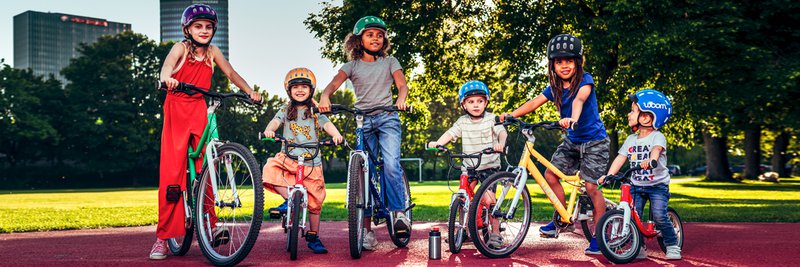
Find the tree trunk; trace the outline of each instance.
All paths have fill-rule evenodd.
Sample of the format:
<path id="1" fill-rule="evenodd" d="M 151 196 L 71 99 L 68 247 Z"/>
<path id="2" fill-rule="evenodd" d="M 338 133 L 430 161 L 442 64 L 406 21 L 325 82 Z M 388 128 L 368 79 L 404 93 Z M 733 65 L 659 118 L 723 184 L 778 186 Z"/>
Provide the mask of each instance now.
<path id="1" fill-rule="evenodd" d="M 756 179 L 760 173 L 759 168 L 761 160 L 761 152 L 760 147 L 761 135 L 760 137 L 761 129 L 761 125 L 753 125 L 752 127 L 745 130 L 744 146 L 745 152 L 745 164 L 743 172 L 743 178 L 748 179 Z"/>
<path id="2" fill-rule="evenodd" d="M 781 130 L 781 132 L 776 138 L 774 142 L 773 149 L 773 153 L 771 161 L 772 166 L 772 170 L 778 173 L 780 177 L 788 177 L 791 175 L 785 167 L 786 163 L 786 151 L 788 147 L 790 139 L 789 140 L 789 135 L 786 130 Z"/>
<path id="3" fill-rule="evenodd" d="M 610 127 L 611 131 L 609 134 L 610 141 L 609 148 L 609 161 L 608 161 L 606 170 L 608 170 L 616 157 L 617 157 L 619 148 L 619 132 L 615 130 L 615 125 L 612 124 Z"/>
<path id="4" fill-rule="evenodd" d="M 727 137 L 724 135 L 718 137 L 714 137 L 706 131 L 703 132 L 704 149 L 706 157 L 706 181 L 714 181 L 735 182 L 730 171 L 727 153 Z"/>

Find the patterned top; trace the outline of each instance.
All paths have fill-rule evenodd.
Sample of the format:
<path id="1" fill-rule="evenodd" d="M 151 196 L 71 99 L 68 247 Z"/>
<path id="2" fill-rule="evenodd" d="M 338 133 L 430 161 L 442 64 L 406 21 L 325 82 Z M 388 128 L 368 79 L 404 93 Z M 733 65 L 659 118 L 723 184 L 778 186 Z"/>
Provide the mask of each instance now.
<path id="1" fill-rule="evenodd" d="M 292 121 L 287 121 L 286 118 L 288 106 L 284 105 L 275 115 L 273 120 L 279 120 L 283 126 L 283 131 L 282 135 L 290 142 L 301 144 L 315 143 L 319 141 L 318 134 L 324 125 L 330 121 L 325 115 L 319 114 L 314 114 L 309 118 L 305 118 L 305 107 L 297 107 L 297 119 Z M 287 151 L 292 155 L 298 157 L 302 156 L 306 159 L 310 158 L 316 152 L 310 149 L 293 148 Z M 303 166 L 317 166 L 321 165 L 321 160 L 320 155 L 318 152 L 313 161 L 305 161 Z"/>

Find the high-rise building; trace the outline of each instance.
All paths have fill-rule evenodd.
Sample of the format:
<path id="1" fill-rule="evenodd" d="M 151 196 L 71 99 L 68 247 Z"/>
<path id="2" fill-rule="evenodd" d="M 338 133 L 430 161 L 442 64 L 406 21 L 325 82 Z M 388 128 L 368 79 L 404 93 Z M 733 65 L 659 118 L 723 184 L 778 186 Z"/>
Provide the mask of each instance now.
<path id="1" fill-rule="evenodd" d="M 32 11 L 26 11 L 13 17 L 14 37 L 14 67 L 23 69 L 28 68 L 32 69 L 35 75 L 46 75 L 53 74 L 63 83 L 67 82 L 60 74 L 61 69 L 69 65 L 70 59 L 79 56 L 77 49 L 81 43 L 92 44 L 102 35 L 114 35 L 131 29 L 131 25 L 126 23 L 111 22 L 104 19 L 57 13 L 47 13 Z"/>
<path id="2" fill-rule="evenodd" d="M 217 30 L 212 40 L 212 44 L 218 47 L 226 58 L 229 58 L 228 13 L 228 0 L 160 0 L 160 34 L 162 42 L 175 41 L 180 41 L 185 38 L 181 25 L 181 17 L 184 9 L 190 5 L 202 3 L 210 5 L 217 13 L 218 19 Z"/>

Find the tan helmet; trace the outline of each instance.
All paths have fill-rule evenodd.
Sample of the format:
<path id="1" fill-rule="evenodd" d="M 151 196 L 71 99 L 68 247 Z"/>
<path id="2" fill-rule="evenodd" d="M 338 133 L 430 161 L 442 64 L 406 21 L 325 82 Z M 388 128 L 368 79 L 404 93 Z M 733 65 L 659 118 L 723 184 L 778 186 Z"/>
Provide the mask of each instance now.
<path id="1" fill-rule="evenodd" d="M 292 85 L 301 84 L 305 84 L 310 86 L 312 91 L 316 88 L 316 79 L 314 73 L 307 68 L 301 67 L 299 68 L 295 68 L 289 71 L 286 76 L 284 82 L 284 88 L 288 91 Z"/>

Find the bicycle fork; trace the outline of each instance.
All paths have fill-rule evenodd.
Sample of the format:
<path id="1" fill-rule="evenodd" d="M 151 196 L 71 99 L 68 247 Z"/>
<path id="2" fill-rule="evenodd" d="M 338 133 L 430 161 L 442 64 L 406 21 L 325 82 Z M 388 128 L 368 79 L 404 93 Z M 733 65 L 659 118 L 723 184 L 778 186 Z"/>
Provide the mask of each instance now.
<path id="1" fill-rule="evenodd" d="M 527 169 L 519 167 L 511 172 L 517 175 L 514 181 L 513 186 L 517 189 L 512 200 L 511 205 L 508 211 L 504 215 L 499 209 L 505 200 L 506 196 L 508 193 L 510 186 L 507 184 L 504 185 L 500 196 L 498 199 L 496 204 L 492 210 L 491 215 L 497 217 L 501 217 L 505 219 L 513 219 L 519 199 L 524 188 L 526 183 L 527 177 Z"/>
<path id="2" fill-rule="evenodd" d="M 295 177 L 295 185 L 288 188 L 288 194 L 289 198 L 288 202 L 287 213 L 286 213 L 289 219 L 286 220 L 286 226 L 288 230 L 293 224 L 298 224 L 299 229 L 305 229 L 308 210 L 307 208 L 308 198 L 307 190 L 303 185 L 304 172 L 305 166 L 303 165 L 304 159 L 301 155 L 298 159 L 297 171 Z M 292 217 L 293 212 L 299 212 L 292 209 L 294 200 L 293 195 L 295 191 L 299 191 L 303 197 L 301 201 L 300 209 L 302 210 L 302 218 L 298 222 L 290 221 Z"/>

